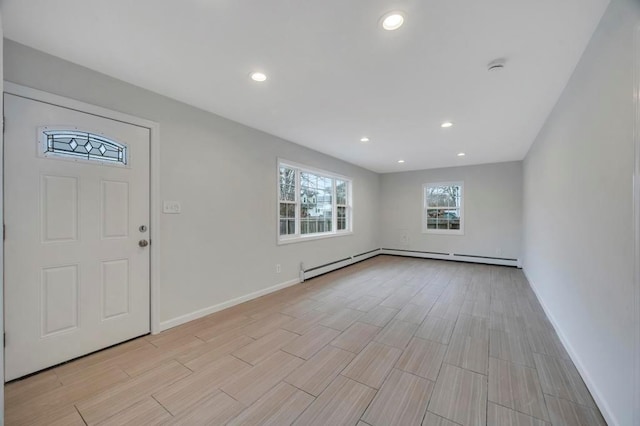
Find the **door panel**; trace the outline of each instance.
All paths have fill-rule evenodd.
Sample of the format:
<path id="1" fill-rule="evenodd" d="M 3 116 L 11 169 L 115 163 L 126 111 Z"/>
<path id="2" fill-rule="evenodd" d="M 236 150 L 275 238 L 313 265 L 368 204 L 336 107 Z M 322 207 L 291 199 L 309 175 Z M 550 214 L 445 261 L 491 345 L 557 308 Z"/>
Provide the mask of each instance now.
<path id="1" fill-rule="evenodd" d="M 102 235 L 103 239 L 110 238 L 124 238 L 128 237 L 128 220 L 130 215 L 129 206 L 129 186 L 128 182 L 105 181 L 103 179 L 101 188 L 102 192 L 102 204 L 101 208 L 102 222 Z"/>
<path id="2" fill-rule="evenodd" d="M 149 332 L 150 327 L 149 266 L 149 247 L 139 247 L 138 241 L 149 237 L 149 129 L 13 95 L 4 94 L 4 107 L 6 121 L 4 169 L 6 238 L 5 243 L 5 324 L 7 336 L 5 351 L 5 379 L 10 380 Z M 56 145 L 46 141 L 53 129 L 75 130 L 74 139 L 63 145 Z M 120 154 L 107 144 L 101 145 L 101 137 L 116 141 L 124 147 Z M 69 155 L 50 152 L 61 146 L 68 150 L 78 150 Z M 105 154 L 117 159 L 124 153 L 123 163 L 100 157 Z M 139 230 L 141 224 L 146 226 L 144 233 Z"/>
<path id="3" fill-rule="evenodd" d="M 102 298 L 103 314 L 102 319 L 104 320 L 127 314 L 129 311 L 130 298 L 129 279 L 129 264 L 128 259 L 120 259 L 118 260 L 106 261 L 102 262 Z"/>
<path id="4" fill-rule="evenodd" d="M 41 220 L 42 242 L 52 242 L 73 241 L 77 239 L 78 223 L 77 219 L 78 205 L 78 179 L 74 177 L 56 176 L 50 176 L 44 175 L 41 179 L 40 191 L 41 197 Z"/>
<path id="5" fill-rule="evenodd" d="M 78 265 L 65 266 L 46 268 L 42 269 L 41 305 L 42 331 L 42 337 L 46 337 L 57 333 L 74 329 L 78 326 L 77 315 L 79 309 L 78 302 Z"/>

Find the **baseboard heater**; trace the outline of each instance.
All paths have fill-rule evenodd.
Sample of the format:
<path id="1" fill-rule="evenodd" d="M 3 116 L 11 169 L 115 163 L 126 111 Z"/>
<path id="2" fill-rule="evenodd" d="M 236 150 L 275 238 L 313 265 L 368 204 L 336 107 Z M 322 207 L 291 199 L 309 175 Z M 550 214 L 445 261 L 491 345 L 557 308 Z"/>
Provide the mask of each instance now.
<path id="1" fill-rule="evenodd" d="M 508 266 L 522 268 L 520 259 L 494 257 L 453 253 L 421 251 L 402 249 L 381 248 L 358 254 L 321 265 L 310 268 L 305 268 L 304 263 L 300 263 L 300 283 L 314 277 L 328 273 L 379 255 L 387 255 L 412 257 L 453 261 Z"/>
<path id="2" fill-rule="evenodd" d="M 424 258 L 464 262 L 478 263 L 516 267 L 521 268 L 522 266 L 520 259 L 506 258 L 463 254 L 438 252 L 420 251 L 401 249 L 381 248 L 379 254 Z"/>
<path id="3" fill-rule="evenodd" d="M 300 282 L 303 282 L 308 279 L 354 264 L 379 255 L 381 249 L 375 249 L 362 253 L 310 268 L 305 268 L 304 263 L 300 263 Z"/>

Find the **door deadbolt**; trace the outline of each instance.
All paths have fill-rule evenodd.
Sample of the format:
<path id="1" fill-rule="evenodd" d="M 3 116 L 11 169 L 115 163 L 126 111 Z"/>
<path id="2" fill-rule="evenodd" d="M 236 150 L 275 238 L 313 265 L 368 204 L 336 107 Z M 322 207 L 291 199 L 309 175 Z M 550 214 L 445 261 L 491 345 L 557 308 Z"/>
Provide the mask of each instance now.
<path id="1" fill-rule="evenodd" d="M 149 245 L 149 242 L 148 241 L 143 239 L 144 240 L 140 240 L 138 244 L 139 244 L 140 247 L 145 247 Z"/>
<path id="2" fill-rule="evenodd" d="M 139 228 L 139 231 L 142 233 L 147 231 L 147 227 L 145 225 L 141 225 Z"/>

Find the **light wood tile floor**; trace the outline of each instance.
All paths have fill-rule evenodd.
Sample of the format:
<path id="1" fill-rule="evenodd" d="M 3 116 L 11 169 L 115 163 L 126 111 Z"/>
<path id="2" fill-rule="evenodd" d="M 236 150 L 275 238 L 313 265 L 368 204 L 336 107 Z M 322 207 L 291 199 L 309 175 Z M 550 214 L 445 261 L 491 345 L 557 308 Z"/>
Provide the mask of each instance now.
<path id="1" fill-rule="evenodd" d="M 81 425 L 85 424 L 134 425 L 339 425 L 506 426 L 510 425 L 553 426 L 569 425 L 588 426 L 606 424 L 520 270 L 513 268 L 380 256 L 152 336 L 143 337 L 5 385 L 6 425 Z"/>

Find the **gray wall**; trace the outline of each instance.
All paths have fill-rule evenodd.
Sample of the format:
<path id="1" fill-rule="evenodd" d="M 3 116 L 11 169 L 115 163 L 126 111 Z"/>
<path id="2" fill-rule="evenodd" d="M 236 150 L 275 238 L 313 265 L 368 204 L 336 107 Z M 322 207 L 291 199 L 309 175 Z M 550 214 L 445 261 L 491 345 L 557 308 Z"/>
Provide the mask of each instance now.
<path id="1" fill-rule="evenodd" d="M 458 167 L 386 174 L 381 176 L 381 243 L 384 248 L 393 248 L 511 258 L 520 258 L 521 250 L 522 208 L 522 162 L 508 162 L 474 166 Z M 422 233 L 422 222 L 423 206 L 422 185 L 426 183 L 444 182 L 464 180 L 464 235 L 439 235 Z M 408 238 L 408 244 L 402 241 L 402 236 L 405 232 Z"/>
<path id="2" fill-rule="evenodd" d="M 633 280 L 632 182 L 634 159 L 633 138 L 634 116 L 633 87 L 634 30 L 640 18 L 640 4 L 632 0 L 614 0 L 610 5 L 564 92 L 524 161 L 524 270 L 610 424 L 625 425 L 640 424 L 640 419 L 633 420 L 633 369 L 634 365 Z"/>
<path id="3" fill-rule="evenodd" d="M 5 39 L 4 52 L 5 80 L 159 122 L 161 145 L 161 199 L 182 202 L 182 215 L 161 215 L 161 240 L 160 317 L 163 322 L 296 278 L 300 262 L 312 266 L 377 248 L 379 176 L 374 173 L 220 117 L 114 79 Z M 276 172 L 277 156 L 353 178 L 354 235 L 278 246 L 276 242 Z M 282 273 L 276 274 L 275 263 L 282 264 Z"/>

